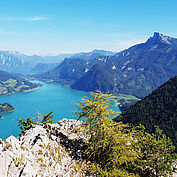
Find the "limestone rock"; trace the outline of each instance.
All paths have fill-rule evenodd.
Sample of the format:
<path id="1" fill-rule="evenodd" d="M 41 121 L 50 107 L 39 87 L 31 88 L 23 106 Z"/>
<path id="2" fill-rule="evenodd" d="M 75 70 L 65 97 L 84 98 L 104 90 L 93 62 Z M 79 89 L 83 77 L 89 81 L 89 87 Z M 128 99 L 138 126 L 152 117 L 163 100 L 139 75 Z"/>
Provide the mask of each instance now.
<path id="1" fill-rule="evenodd" d="M 59 176 L 57 177 L 84 176 L 90 176 L 86 174 L 87 163 L 82 160 L 82 154 L 85 140 L 83 135 L 79 131 L 80 126 L 82 122 L 74 120 L 63 119 L 57 123 L 53 124 L 37 125 L 26 132 L 26 134 L 20 138 L 16 138 L 13 136 L 8 137 L 5 141 L 0 141 L 0 177 L 48 177 L 52 177 Z"/>

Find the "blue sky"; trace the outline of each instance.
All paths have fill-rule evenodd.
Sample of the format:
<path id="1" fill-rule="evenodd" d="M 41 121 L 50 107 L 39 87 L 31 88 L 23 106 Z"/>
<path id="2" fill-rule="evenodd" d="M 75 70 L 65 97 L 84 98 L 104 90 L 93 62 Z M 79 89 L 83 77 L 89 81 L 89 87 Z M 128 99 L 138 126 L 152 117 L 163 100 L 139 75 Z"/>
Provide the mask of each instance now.
<path id="1" fill-rule="evenodd" d="M 0 0 L 0 50 L 15 50 L 30 55 L 35 54 L 42 55 L 68 53 L 72 53 L 84 51 L 89 51 L 95 49 L 102 49 L 115 51 L 119 51 L 129 47 L 137 43 L 144 42 L 156 31 L 173 37 L 177 37 L 177 0 Z"/>

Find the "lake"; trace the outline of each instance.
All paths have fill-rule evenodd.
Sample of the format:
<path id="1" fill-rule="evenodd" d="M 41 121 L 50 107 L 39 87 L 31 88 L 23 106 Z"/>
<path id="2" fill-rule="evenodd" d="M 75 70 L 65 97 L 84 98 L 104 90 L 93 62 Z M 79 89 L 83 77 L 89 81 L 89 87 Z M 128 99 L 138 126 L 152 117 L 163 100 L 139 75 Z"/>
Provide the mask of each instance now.
<path id="1" fill-rule="evenodd" d="M 87 92 L 85 92 L 72 89 L 69 87 L 63 87 L 58 84 L 41 82 L 42 81 L 37 81 L 37 82 L 42 84 L 43 86 L 36 90 L 31 92 L 23 93 L 18 93 L 11 95 L 0 96 L 0 103 L 8 103 L 12 104 L 15 109 L 15 111 L 10 113 L 6 113 L 0 114 L 3 118 L 4 119 L 0 119 L 0 138 L 5 139 L 9 136 L 11 135 L 18 136 L 20 132 L 20 130 L 18 126 L 18 118 L 25 119 L 28 117 L 34 118 L 40 115 L 46 114 L 52 111 L 53 111 L 54 118 L 54 122 L 58 122 L 60 120 L 64 118 L 71 119 L 77 119 L 74 115 L 74 111 L 78 109 L 76 108 L 75 104 L 75 101 L 79 101 L 83 96 L 87 96 L 90 94 Z M 116 111 L 120 112 L 119 108 L 115 105 L 117 104 L 115 102 L 112 108 Z"/>

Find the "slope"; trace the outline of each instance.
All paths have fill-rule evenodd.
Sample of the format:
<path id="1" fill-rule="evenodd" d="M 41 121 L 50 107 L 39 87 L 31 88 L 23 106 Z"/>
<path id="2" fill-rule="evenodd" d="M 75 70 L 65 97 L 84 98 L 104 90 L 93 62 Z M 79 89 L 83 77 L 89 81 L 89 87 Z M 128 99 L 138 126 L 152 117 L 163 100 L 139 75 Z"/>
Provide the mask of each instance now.
<path id="1" fill-rule="evenodd" d="M 176 76 L 165 83 L 157 89 L 140 101 L 121 114 L 121 115 L 123 122 L 128 123 L 126 122 L 131 123 L 135 125 L 142 124 L 143 124 L 148 132 L 153 132 L 154 130 L 154 125 L 158 125 L 164 132 L 165 134 L 171 138 L 175 146 L 177 147 L 177 76 Z"/>

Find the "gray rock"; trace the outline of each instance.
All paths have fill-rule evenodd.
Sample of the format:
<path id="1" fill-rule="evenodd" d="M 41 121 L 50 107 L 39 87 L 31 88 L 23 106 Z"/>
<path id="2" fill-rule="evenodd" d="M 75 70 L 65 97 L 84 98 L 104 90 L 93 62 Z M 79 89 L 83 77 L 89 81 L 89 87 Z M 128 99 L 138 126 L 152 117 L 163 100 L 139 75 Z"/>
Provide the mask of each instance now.
<path id="1" fill-rule="evenodd" d="M 24 177 L 35 177 L 33 176 L 49 177 L 47 176 L 53 177 L 60 176 L 58 177 L 82 176 L 86 176 L 85 173 L 84 168 L 77 166 L 77 162 L 76 157 L 82 162 L 82 151 L 80 143 L 82 144 L 85 140 L 83 140 L 84 136 L 76 131 L 78 130 L 83 122 L 80 121 L 64 119 L 55 124 L 37 125 L 26 132 L 26 134 L 20 138 L 16 138 L 13 136 L 8 137 L 6 140 L 0 143 L 0 177 L 15 177 L 19 176 Z"/>

